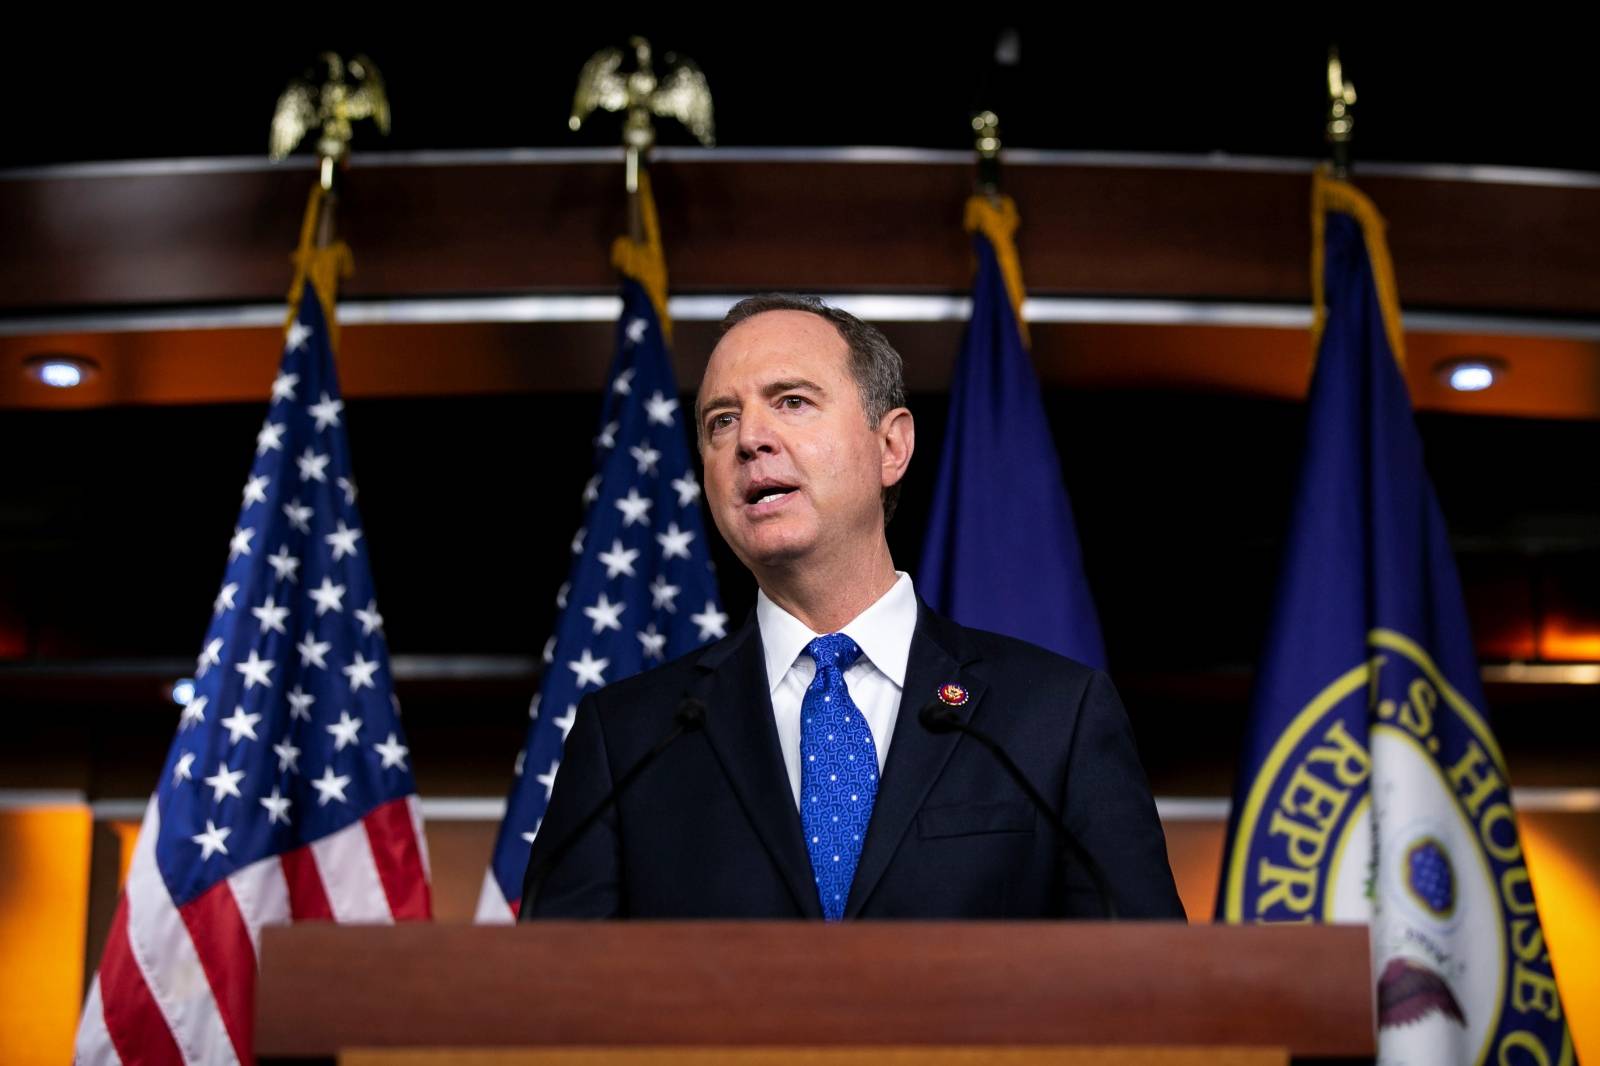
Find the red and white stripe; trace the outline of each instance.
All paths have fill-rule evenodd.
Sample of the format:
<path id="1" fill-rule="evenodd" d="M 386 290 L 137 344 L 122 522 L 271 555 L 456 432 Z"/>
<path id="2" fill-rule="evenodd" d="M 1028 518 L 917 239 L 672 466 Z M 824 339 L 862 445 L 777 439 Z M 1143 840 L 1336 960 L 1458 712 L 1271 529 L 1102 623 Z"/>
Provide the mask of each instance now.
<path id="1" fill-rule="evenodd" d="M 261 928 L 267 924 L 316 919 L 376 923 L 430 918 L 428 863 L 416 796 L 383 804 L 358 822 L 308 846 L 244 867 L 181 907 L 174 905 L 155 863 L 159 816 L 154 796 L 148 805 L 128 876 L 101 961 L 85 1003 L 77 1037 L 76 1060 L 83 1063 L 224 1064 L 252 1062 L 253 998 Z"/>
<path id="2" fill-rule="evenodd" d="M 513 924 L 516 920 L 518 907 L 506 899 L 502 891 L 491 867 L 486 872 L 475 915 L 475 922 L 479 924 Z"/>

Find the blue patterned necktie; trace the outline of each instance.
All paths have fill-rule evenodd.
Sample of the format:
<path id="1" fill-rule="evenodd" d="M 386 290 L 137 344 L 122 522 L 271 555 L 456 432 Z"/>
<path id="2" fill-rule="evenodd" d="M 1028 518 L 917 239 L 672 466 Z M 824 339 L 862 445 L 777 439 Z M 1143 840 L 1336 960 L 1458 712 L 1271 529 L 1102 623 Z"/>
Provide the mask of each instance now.
<path id="1" fill-rule="evenodd" d="M 805 648 L 816 663 L 816 674 L 805 694 L 801 709 L 801 817 L 824 916 L 828 921 L 841 919 L 866 833 L 877 789 L 878 763 L 870 728 L 849 695 L 843 673 L 861 656 L 861 648 L 848 636 L 836 632 L 814 639 Z"/>

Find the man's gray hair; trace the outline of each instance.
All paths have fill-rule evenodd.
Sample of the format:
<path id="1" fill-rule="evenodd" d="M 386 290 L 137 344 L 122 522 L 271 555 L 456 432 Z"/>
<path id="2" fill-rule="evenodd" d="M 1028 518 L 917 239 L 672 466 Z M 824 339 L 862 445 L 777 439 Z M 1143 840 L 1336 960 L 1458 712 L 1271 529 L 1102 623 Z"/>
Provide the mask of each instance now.
<path id="1" fill-rule="evenodd" d="M 719 335 L 724 336 L 737 325 L 757 315 L 772 311 L 790 310 L 814 314 L 833 325 L 847 345 L 850 371 L 856 383 L 868 425 L 876 429 L 886 413 L 906 405 L 902 357 L 878 328 L 814 296 L 783 293 L 767 293 L 746 298 L 735 304 L 721 322 Z M 898 483 L 883 490 L 885 525 L 893 517 L 901 487 Z"/>

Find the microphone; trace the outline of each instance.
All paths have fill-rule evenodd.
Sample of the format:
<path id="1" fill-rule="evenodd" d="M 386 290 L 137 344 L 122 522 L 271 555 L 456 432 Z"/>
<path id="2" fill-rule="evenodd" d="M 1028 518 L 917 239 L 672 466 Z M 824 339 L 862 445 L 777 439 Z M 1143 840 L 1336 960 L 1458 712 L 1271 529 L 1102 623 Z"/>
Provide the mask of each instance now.
<path id="1" fill-rule="evenodd" d="M 678 705 L 674 714 L 674 723 L 639 760 L 620 777 L 599 803 L 594 806 L 551 851 L 537 868 L 531 865 L 525 875 L 523 894 L 518 916 L 520 921 L 531 921 L 536 901 L 547 878 L 599 818 L 618 801 L 648 765 L 686 733 L 699 730 L 704 726 L 707 709 L 703 700 L 687 695 Z"/>
<path id="2" fill-rule="evenodd" d="M 952 709 L 932 699 L 919 712 L 918 718 L 923 727 L 933 734 L 957 732 L 968 736 L 992 753 L 1057 833 L 1061 841 L 1088 873 L 1094 885 L 1105 919 L 1114 921 L 1118 916 L 1111 893 L 1100 867 L 1067 827 L 1062 819 L 999 743 L 983 731 L 962 720 Z"/>

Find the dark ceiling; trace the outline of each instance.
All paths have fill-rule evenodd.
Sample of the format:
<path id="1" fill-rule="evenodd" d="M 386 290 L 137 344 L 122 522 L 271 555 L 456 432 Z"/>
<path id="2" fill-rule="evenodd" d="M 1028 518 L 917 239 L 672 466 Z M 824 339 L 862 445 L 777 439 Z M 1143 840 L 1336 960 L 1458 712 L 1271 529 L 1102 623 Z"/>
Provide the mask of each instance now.
<path id="1" fill-rule="evenodd" d="M 807 6 L 803 16 L 739 13 L 716 19 L 567 15 L 558 29 L 503 13 L 466 12 L 446 21 L 427 9 L 411 22 L 271 9 L 254 23 L 196 42 L 192 26 L 97 18 L 92 40 L 68 23 L 13 36 L 0 78 L 11 101 L 0 166 L 86 160 L 264 154 L 273 103 L 284 84 L 324 48 L 369 52 L 386 77 L 394 113 L 394 133 L 385 143 L 363 130 L 357 148 L 370 151 L 615 144 L 616 122 L 574 136 L 564 124 L 578 70 L 591 52 L 637 32 L 699 61 L 715 93 L 719 139 L 725 145 L 892 145 L 969 148 L 968 115 L 982 105 L 1000 111 L 1007 145 L 1034 148 L 1312 157 L 1322 154 L 1325 52 L 1336 39 L 1358 92 L 1356 159 L 1600 169 L 1600 142 L 1592 127 L 1591 44 L 1544 27 L 1461 24 L 1397 30 L 1395 18 L 1179 15 L 1079 16 L 1049 21 L 910 9 L 899 19 L 830 18 Z M 995 42 L 1008 24 L 1016 31 L 1018 62 L 1005 68 L 994 64 Z M 663 143 L 684 143 L 682 130 L 663 130 Z"/>

